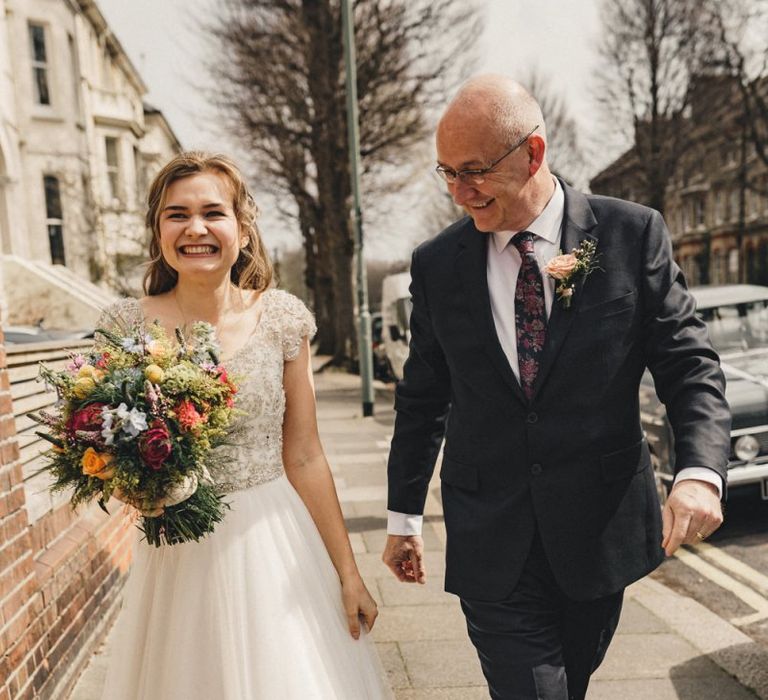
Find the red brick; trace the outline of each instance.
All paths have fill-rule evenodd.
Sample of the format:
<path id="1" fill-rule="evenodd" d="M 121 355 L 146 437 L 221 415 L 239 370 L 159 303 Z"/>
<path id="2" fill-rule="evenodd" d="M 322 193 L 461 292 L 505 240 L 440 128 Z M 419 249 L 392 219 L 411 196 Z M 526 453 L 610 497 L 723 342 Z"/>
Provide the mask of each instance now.
<path id="1" fill-rule="evenodd" d="M 4 501 L 8 501 L 8 496 L 0 497 L 0 543 L 10 541 L 22 533 L 26 532 L 28 528 L 28 520 L 26 510 L 22 509 L 17 509 L 3 516 Z"/>
<path id="2" fill-rule="evenodd" d="M 11 441 L 4 444 L 0 450 L 0 463 L 7 464 L 18 461 L 20 457 L 19 447 L 17 441 Z M 2 411 L 3 398 L 0 396 L 0 411 Z"/>
<path id="3" fill-rule="evenodd" d="M 0 414 L 0 440 L 12 438 L 16 436 L 16 430 L 15 421 L 13 415 L 10 413 L 6 415 Z"/>
<path id="4" fill-rule="evenodd" d="M 24 580 L 33 571 L 32 567 L 31 552 L 26 552 L 24 556 L 11 561 L 11 563 L 0 575 L 0 601 L 4 598 Z M 4 553 L 0 549 L 0 561 L 4 561 Z"/>

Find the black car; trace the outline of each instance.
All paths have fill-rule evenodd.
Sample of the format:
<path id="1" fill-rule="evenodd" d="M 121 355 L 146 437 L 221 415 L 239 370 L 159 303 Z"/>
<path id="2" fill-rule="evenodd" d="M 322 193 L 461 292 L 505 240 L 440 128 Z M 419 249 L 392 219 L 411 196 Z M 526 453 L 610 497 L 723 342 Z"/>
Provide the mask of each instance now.
<path id="1" fill-rule="evenodd" d="M 726 396 L 732 410 L 731 452 L 728 468 L 728 493 L 741 492 L 759 494 L 763 500 L 768 500 L 768 287 L 749 285 L 726 285 L 722 286 L 694 287 L 691 291 L 697 302 L 697 313 L 707 324 L 711 340 L 720 357 L 727 382 Z M 645 372 L 640 391 L 641 419 L 652 454 L 660 496 L 664 498 L 674 479 L 674 456 L 672 431 L 663 406 L 656 396 L 650 373 Z"/>

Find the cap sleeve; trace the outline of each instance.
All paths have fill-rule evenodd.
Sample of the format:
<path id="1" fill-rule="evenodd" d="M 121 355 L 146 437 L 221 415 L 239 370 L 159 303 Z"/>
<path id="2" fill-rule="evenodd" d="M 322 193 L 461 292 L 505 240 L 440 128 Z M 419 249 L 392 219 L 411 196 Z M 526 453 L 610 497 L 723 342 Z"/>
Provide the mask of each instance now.
<path id="1" fill-rule="evenodd" d="M 317 330 L 315 320 L 313 315 L 301 300 L 289 293 L 282 290 L 274 290 L 273 312 L 275 317 L 280 320 L 280 334 L 283 356 L 286 361 L 295 360 L 299 354 L 303 340 L 306 336 L 311 340 Z"/>

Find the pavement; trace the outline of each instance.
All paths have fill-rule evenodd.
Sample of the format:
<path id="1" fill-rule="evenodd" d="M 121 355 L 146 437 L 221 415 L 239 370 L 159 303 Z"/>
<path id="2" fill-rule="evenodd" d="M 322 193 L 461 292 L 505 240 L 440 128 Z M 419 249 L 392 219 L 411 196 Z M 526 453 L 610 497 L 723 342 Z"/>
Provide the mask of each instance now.
<path id="1" fill-rule="evenodd" d="M 346 522 L 361 573 L 379 605 L 380 616 L 372 633 L 397 700 L 472 700 L 489 697 L 474 649 L 469 642 L 457 598 L 443 591 L 445 532 L 440 504 L 437 471 L 426 503 L 424 535 L 428 580 L 425 585 L 399 584 L 380 560 L 386 536 L 386 460 L 394 419 L 391 388 L 377 382 L 375 416 L 362 418 L 359 378 L 328 370 L 315 376 L 321 437 L 332 468 Z M 768 653 L 746 635 L 692 599 L 678 594 L 652 578 L 647 578 L 628 588 L 620 626 L 603 663 L 594 675 L 587 700 L 741 700 L 768 699 Z M 108 638 L 92 659 L 71 696 L 71 700 L 98 700 L 103 685 L 110 643 Z"/>

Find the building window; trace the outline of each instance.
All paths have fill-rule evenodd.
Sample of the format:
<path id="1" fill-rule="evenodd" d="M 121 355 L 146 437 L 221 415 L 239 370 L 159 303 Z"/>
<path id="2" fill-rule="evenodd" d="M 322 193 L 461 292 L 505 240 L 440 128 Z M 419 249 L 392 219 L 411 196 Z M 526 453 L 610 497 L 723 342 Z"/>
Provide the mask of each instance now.
<path id="1" fill-rule="evenodd" d="M 739 190 L 735 188 L 730 191 L 730 205 L 728 213 L 728 221 L 732 222 L 737 221 L 740 215 Z"/>
<path id="2" fill-rule="evenodd" d="M 716 285 L 721 284 L 727 284 L 729 280 L 729 252 L 721 249 L 716 251 L 713 253 L 712 278 L 711 283 Z"/>
<path id="3" fill-rule="evenodd" d="M 43 179 L 44 184 L 46 207 L 46 220 L 52 263 L 64 265 L 65 261 L 63 234 L 63 221 L 59 180 L 53 176 L 46 175 Z"/>
<path id="4" fill-rule="evenodd" d="M 739 251 L 737 248 L 733 248 L 728 251 L 727 262 L 727 276 L 726 278 L 728 283 L 738 283 L 740 262 L 739 259 Z"/>
<path id="5" fill-rule="evenodd" d="M 30 23 L 29 27 L 31 59 L 33 74 L 33 83 L 34 97 L 36 104 L 43 105 L 51 105 L 51 98 L 49 88 L 49 71 L 46 46 L 45 29 L 43 25 Z"/>
<path id="6" fill-rule="evenodd" d="M 705 202 L 703 197 L 698 197 L 693 200 L 693 219 L 695 227 L 703 227 L 705 224 L 705 215 L 706 211 Z"/>
<path id="7" fill-rule="evenodd" d="M 119 198 L 119 166 L 118 139 L 113 137 L 106 137 L 105 139 L 108 188 L 109 197 L 113 200 Z"/>
<path id="8" fill-rule="evenodd" d="M 145 195 L 145 188 L 144 177 L 141 154 L 138 148 L 134 146 L 133 150 L 135 175 L 135 185 L 136 189 L 135 194 L 136 207 L 140 207 Z"/>
<path id="9" fill-rule="evenodd" d="M 724 191 L 722 189 L 718 189 L 714 195 L 714 220 L 716 224 L 721 224 L 725 219 L 724 215 L 725 201 Z"/>
<path id="10" fill-rule="evenodd" d="M 80 115 L 80 72 L 76 46 L 74 38 L 71 34 L 68 34 L 68 46 L 71 69 L 72 84 L 73 90 L 73 102 L 74 114 L 78 119 Z"/>

